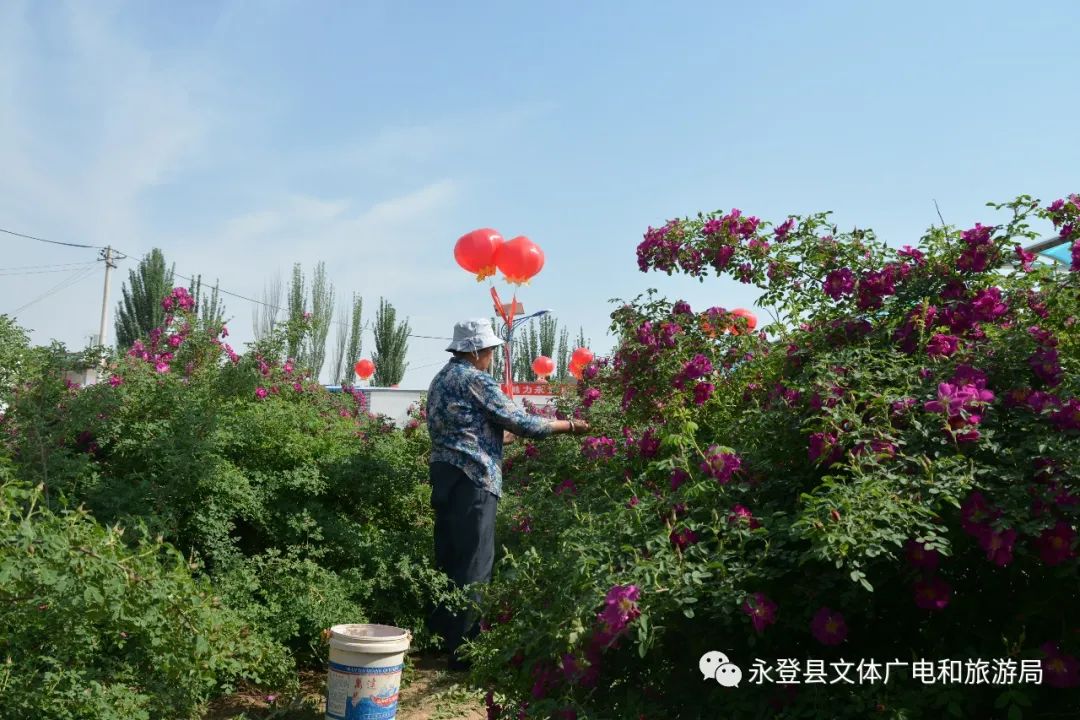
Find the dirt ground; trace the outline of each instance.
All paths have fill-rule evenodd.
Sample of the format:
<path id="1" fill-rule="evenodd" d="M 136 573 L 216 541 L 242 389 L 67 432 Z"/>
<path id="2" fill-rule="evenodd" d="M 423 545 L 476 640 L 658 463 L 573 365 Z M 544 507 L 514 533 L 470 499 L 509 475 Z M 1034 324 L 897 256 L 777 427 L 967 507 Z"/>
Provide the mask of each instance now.
<path id="1" fill-rule="evenodd" d="M 467 687 L 465 674 L 447 671 L 445 659 L 417 657 L 406 670 L 396 720 L 487 720 L 481 691 Z M 245 690 L 220 699 L 211 704 L 202 720 L 324 720 L 325 673 L 305 672 L 300 675 L 300 694 L 293 698 L 269 696 L 263 691 Z"/>

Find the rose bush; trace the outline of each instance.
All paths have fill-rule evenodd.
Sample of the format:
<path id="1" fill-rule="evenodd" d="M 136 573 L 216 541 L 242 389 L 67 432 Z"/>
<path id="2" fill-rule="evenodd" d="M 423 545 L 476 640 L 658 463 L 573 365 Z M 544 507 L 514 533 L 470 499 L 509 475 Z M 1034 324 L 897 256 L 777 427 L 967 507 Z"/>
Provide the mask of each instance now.
<path id="1" fill-rule="evenodd" d="M 1065 716 L 1080 711 L 1076 525 L 1080 511 L 1080 196 L 1042 206 L 1028 196 L 994 208 L 1007 215 L 1000 224 L 928 231 L 917 247 L 889 248 L 869 230 L 839 231 L 826 214 L 788 218 L 774 226 L 736 211 L 674 220 L 647 232 L 637 254 L 641 271 L 729 276 L 757 286 L 775 322 L 755 333 L 725 308 L 695 309 L 648 294 L 617 308 L 611 317 L 620 341 L 614 355 L 585 369 L 577 412 L 589 417 L 592 437 L 526 448 L 511 459 L 502 539 L 509 545 L 487 597 L 485 629 L 472 648 L 478 680 L 487 684 L 490 717 L 625 718 L 717 717 L 864 718 Z M 1049 269 L 1021 248 L 1045 221 L 1073 247 L 1071 272 Z M 737 691 L 702 679 L 697 659 L 712 649 L 725 652 L 744 672 Z M 808 661 L 851 662 L 855 684 L 781 681 L 807 677 Z M 879 662 L 877 682 L 858 682 L 860 660 Z M 1024 662 L 1042 671 L 1042 684 L 1015 682 Z M 751 678 L 754 658 L 769 664 L 771 682 Z M 948 682 L 955 667 L 946 660 L 960 661 L 960 682 Z M 885 662 L 895 662 L 891 678 L 884 684 Z M 926 660 L 937 680 L 926 683 Z"/>
<path id="2" fill-rule="evenodd" d="M 165 298 L 167 321 L 123 356 L 110 359 L 103 382 L 83 388 L 63 382 L 61 349 L 30 349 L 36 374 L 16 387 L 3 420 L 3 455 L 9 455 L 20 479 L 43 488 L 43 502 L 50 508 L 83 505 L 98 522 L 125 527 L 144 526 L 188 557 L 225 605 L 255 631 L 288 648 L 297 662 L 318 666 L 326 657 L 323 629 L 340 622 L 384 622 L 414 629 L 416 649 L 430 643 L 424 621 L 429 603 L 450 594 L 445 577 L 433 569 L 425 433 L 398 431 L 388 419 L 371 415 L 359 390 L 331 394 L 284 353 L 286 337 L 278 334 L 241 355 L 228 345 L 226 327 L 205 325 L 194 313 L 190 296 L 180 287 Z"/>
<path id="3" fill-rule="evenodd" d="M 6 458 L 0 457 L 0 658 L 0 702 L 5 717 L 34 717 L 79 720 L 107 720 L 193 717 L 208 698 L 240 680 L 288 687 L 292 666 L 282 648 L 223 604 L 205 579 L 193 579 L 189 565 L 178 552 L 139 528 L 103 527 L 83 510 L 49 511 L 41 492 L 15 477 Z"/>

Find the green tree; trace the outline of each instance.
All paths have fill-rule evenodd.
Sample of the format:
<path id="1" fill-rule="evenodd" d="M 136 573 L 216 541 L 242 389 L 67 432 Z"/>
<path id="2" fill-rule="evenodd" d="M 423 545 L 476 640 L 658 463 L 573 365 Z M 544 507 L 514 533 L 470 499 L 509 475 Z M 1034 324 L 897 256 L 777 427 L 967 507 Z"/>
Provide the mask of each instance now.
<path id="1" fill-rule="evenodd" d="M 363 302 L 361 297 L 354 293 L 348 323 L 341 322 L 339 326 L 333 376 L 333 380 L 341 384 L 345 384 L 351 381 L 353 376 L 353 366 L 360 357 L 362 346 L 362 314 Z M 349 308 L 345 307 L 342 314 L 349 312 Z"/>
<path id="2" fill-rule="evenodd" d="M 307 310 L 305 278 L 300 263 L 294 263 L 288 299 L 288 322 L 286 336 L 288 357 L 298 359 L 302 348 L 307 325 Z"/>
<path id="3" fill-rule="evenodd" d="M 579 347 L 584 347 L 588 348 L 590 344 L 591 340 L 584 336 L 583 328 L 579 327 L 579 333 L 576 342 L 575 349 Z"/>
<path id="4" fill-rule="evenodd" d="M 256 340 L 260 341 L 270 336 L 278 322 L 279 314 L 282 308 L 284 289 L 280 271 L 268 282 L 263 291 L 263 301 L 254 307 L 253 314 L 253 327 Z"/>
<path id="5" fill-rule="evenodd" d="M 199 317 L 204 318 L 210 327 L 219 327 L 226 323 L 224 304 L 220 296 L 219 280 L 215 284 L 208 295 L 202 294 L 202 275 L 196 275 L 192 281 L 192 286 L 188 289 L 194 299 Z"/>
<path id="6" fill-rule="evenodd" d="M 396 319 L 396 310 L 386 299 L 380 298 L 380 304 L 373 329 L 375 348 L 372 358 L 376 369 L 372 384 L 379 386 L 391 386 L 399 383 L 403 377 L 407 366 L 406 359 L 410 327 L 407 319 L 399 323 Z"/>
<path id="7" fill-rule="evenodd" d="M 553 358 L 556 363 L 556 370 L 551 379 L 560 379 L 566 375 L 566 368 L 568 361 L 568 332 L 564 329 L 560 330 L 557 318 L 551 313 L 529 322 L 515 331 L 511 359 L 513 371 L 512 375 L 515 381 L 534 381 L 538 379 L 532 369 L 532 362 L 541 355 Z M 503 380 L 504 355 L 500 349 L 495 355 L 489 372 L 499 380 Z M 501 319 L 493 319 L 493 323 L 496 328 L 501 326 Z"/>
<path id="8" fill-rule="evenodd" d="M 569 347 L 569 331 L 564 327 L 559 334 L 558 348 L 554 359 L 556 363 L 555 378 L 560 381 L 565 381 L 568 376 L 568 372 L 569 356 L 570 352 Z"/>
<path id="9" fill-rule="evenodd" d="M 115 324 L 117 346 L 121 349 L 126 349 L 154 328 L 163 325 L 166 312 L 160 303 L 173 287 L 174 267 L 166 267 L 165 257 L 160 249 L 154 248 L 141 260 L 136 268 L 129 271 L 129 278 L 122 290 L 122 299 L 118 305 Z"/>
<path id="10" fill-rule="evenodd" d="M 539 354 L 553 358 L 556 346 L 556 340 L 558 333 L 558 322 L 556 318 L 552 313 L 539 318 L 538 324 L 539 328 L 538 334 L 539 340 Z"/>
<path id="11" fill-rule="evenodd" d="M 32 377 L 31 356 L 28 333 L 4 313 L 0 317 L 0 409 L 11 400 L 11 394 L 18 385 Z"/>
<path id="12" fill-rule="evenodd" d="M 326 342 L 332 320 L 335 290 L 333 284 L 327 280 L 325 263 L 321 261 L 315 267 L 311 290 L 311 314 L 307 339 L 300 363 L 311 368 L 314 379 L 319 377 L 326 358 Z"/>
<path id="13" fill-rule="evenodd" d="M 512 378 L 516 381 L 530 380 L 534 379 L 531 367 L 532 360 L 539 354 L 539 341 L 534 321 L 530 321 L 527 325 L 518 328 L 514 334 L 512 350 Z"/>
<path id="14" fill-rule="evenodd" d="M 500 346 L 493 355 L 493 360 L 489 368 L 489 372 L 498 382 L 503 383 L 504 375 L 505 358 L 504 351 Z M 496 333 L 502 336 L 502 320 L 499 318 L 491 318 L 493 328 L 495 328 Z"/>

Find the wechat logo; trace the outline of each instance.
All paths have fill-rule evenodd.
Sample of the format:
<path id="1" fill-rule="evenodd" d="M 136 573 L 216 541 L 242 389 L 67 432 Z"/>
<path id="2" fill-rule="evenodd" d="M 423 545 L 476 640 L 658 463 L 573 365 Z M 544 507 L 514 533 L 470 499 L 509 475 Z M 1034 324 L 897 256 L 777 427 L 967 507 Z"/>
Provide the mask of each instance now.
<path id="1" fill-rule="evenodd" d="M 721 685 L 725 687 L 737 687 L 742 679 L 742 672 L 740 668 L 729 661 L 728 657 L 723 653 L 716 651 L 710 651 L 701 656 L 699 660 L 699 667 L 704 679 L 714 679 Z"/>

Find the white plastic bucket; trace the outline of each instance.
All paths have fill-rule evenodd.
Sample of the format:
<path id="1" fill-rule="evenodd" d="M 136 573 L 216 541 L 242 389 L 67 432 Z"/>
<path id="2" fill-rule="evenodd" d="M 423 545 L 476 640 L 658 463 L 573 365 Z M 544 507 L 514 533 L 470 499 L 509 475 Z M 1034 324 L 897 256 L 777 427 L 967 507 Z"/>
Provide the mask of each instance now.
<path id="1" fill-rule="evenodd" d="M 409 648 L 412 636 L 409 631 L 392 626 L 373 624 L 345 624 L 333 626 L 330 631 L 330 649 L 325 720 L 393 720 L 396 715 L 404 654 Z"/>

